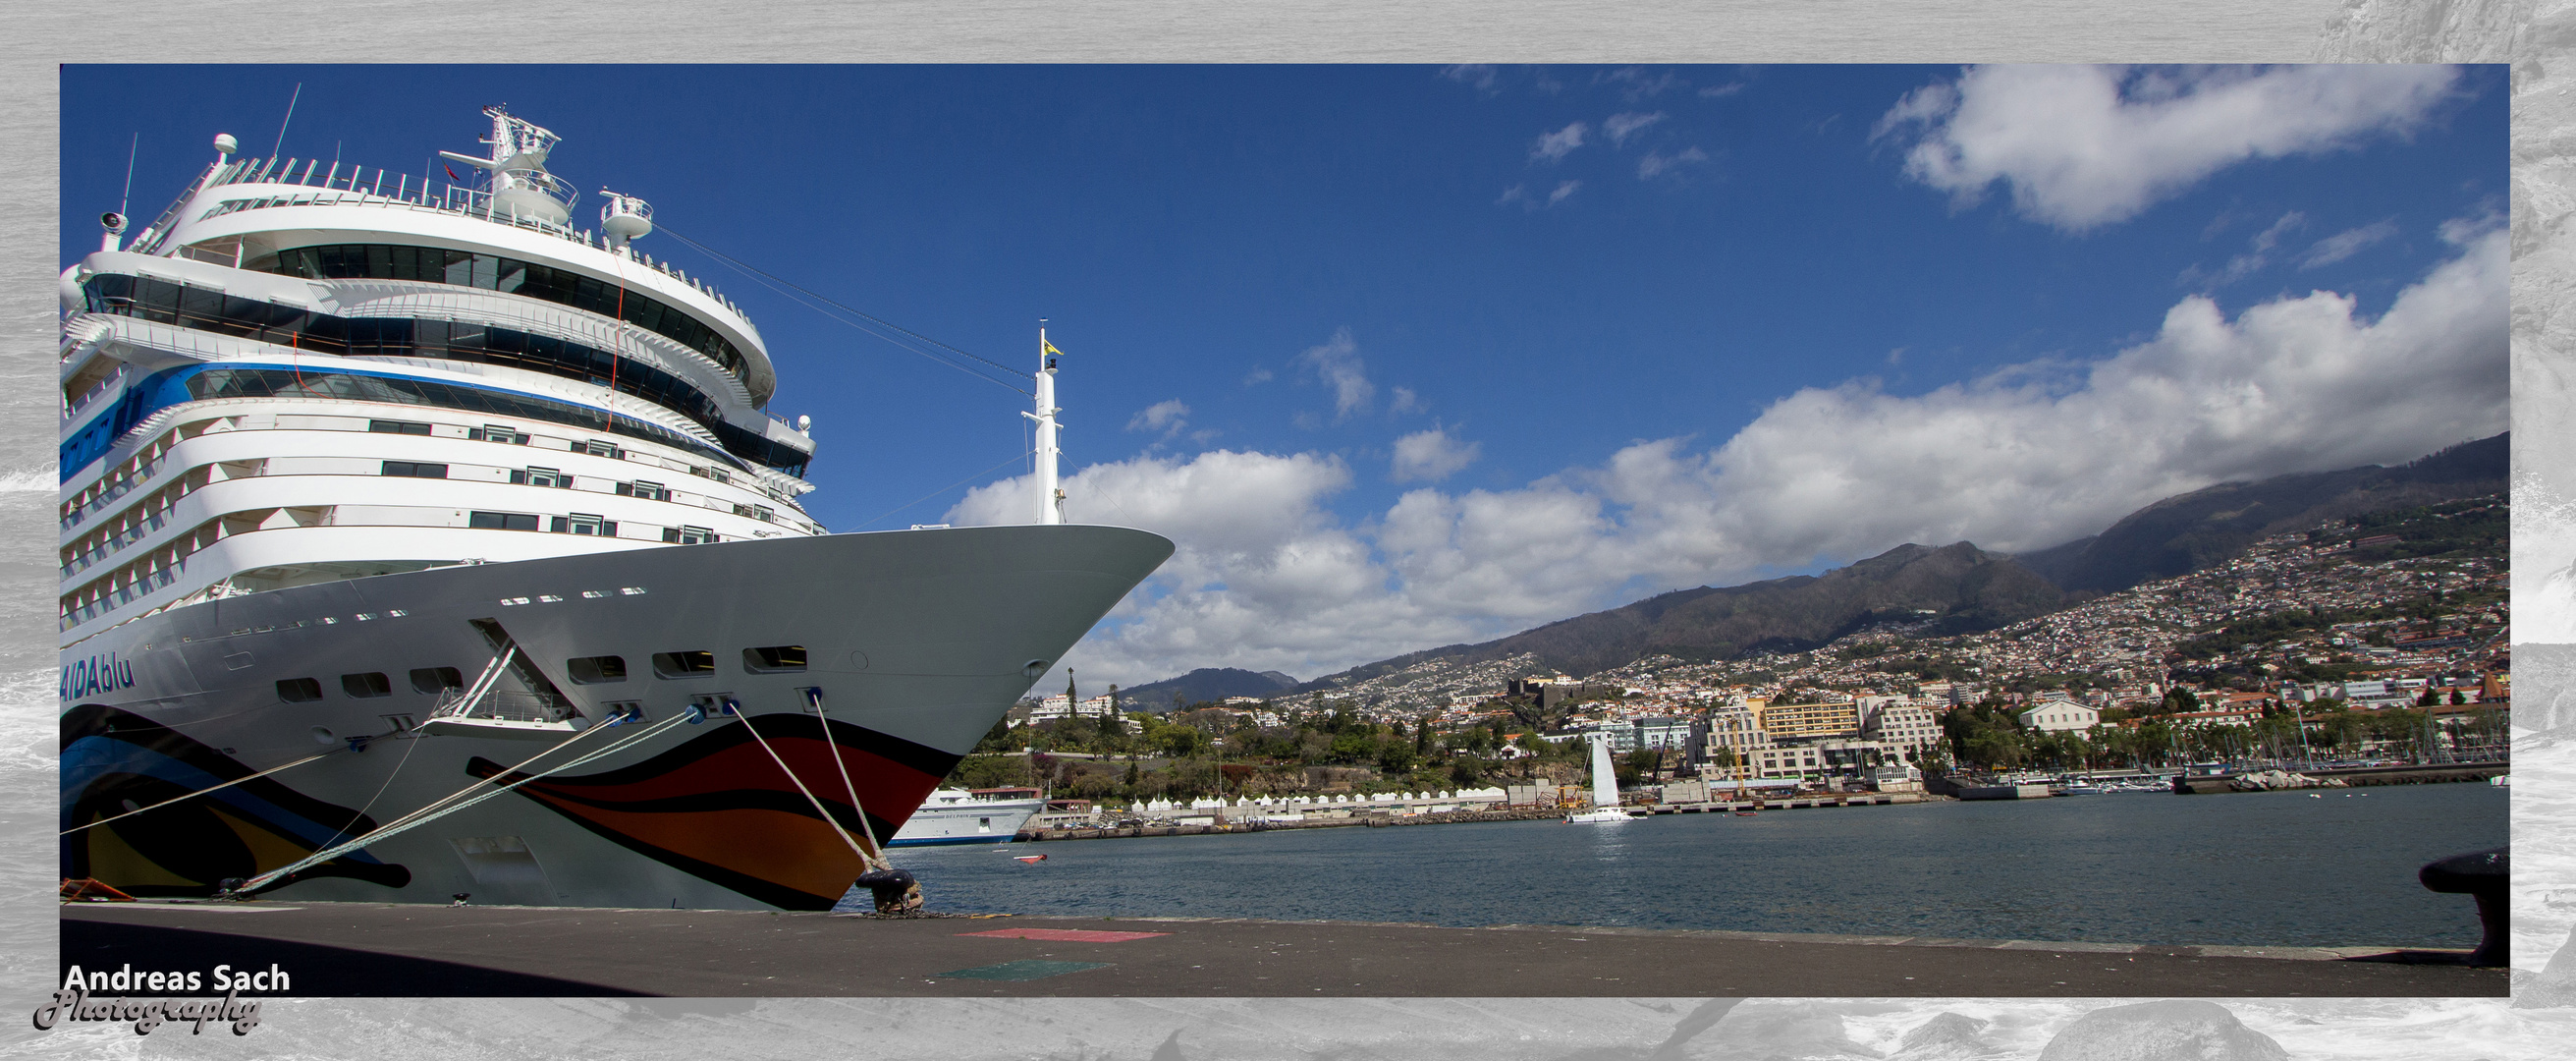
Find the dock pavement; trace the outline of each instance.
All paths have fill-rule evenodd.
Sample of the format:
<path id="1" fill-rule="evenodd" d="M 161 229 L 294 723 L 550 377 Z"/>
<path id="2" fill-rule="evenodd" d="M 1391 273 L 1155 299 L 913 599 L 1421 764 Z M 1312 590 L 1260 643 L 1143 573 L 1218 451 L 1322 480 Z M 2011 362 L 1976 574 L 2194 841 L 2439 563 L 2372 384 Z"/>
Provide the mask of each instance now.
<path id="1" fill-rule="evenodd" d="M 1463 928 L 1414 924 L 1124 917 L 944 916 L 253 901 L 73 903 L 61 907 L 60 971 L 267 969 L 273 964 L 292 978 L 282 995 L 358 997 L 579 997 L 625 995 L 696 997 L 943 996 L 1174 997 L 1891 996 L 1958 997 L 2506 996 L 2507 970 L 2456 964 L 2466 952 L 2390 948 L 2223 947 L 1812 935 L 1527 925 Z"/>

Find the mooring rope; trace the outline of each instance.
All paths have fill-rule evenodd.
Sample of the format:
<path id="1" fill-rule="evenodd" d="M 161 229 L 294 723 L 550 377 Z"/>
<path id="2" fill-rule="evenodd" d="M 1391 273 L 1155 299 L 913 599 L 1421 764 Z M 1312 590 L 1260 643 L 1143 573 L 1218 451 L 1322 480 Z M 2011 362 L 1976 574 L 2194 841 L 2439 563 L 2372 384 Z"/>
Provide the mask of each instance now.
<path id="1" fill-rule="evenodd" d="M 457 803 L 473 790 L 571 744 L 592 732 L 609 728 L 599 725 L 527 759 L 517 766 L 478 780 L 461 790 L 361 836 L 281 868 L 258 875 L 245 882 L 236 892 L 250 892 L 298 871 L 509 792 L 529 782 L 600 759 L 688 720 L 687 714 L 677 714 L 600 749 Z"/>
<path id="2" fill-rule="evenodd" d="M 190 792 L 173 798 L 59 832 L 57 836 L 66 836 L 100 825 L 165 807 L 193 798 L 264 777 L 347 750 L 344 745 L 267 770 L 203 789 Z"/>
<path id="3" fill-rule="evenodd" d="M 874 836 L 871 824 L 857 795 L 845 761 L 840 755 L 838 746 L 832 742 L 820 688 L 810 688 L 807 692 L 809 702 L 814 709 L 827 746 L 844 782 L 850 805 L 871 847 L 880 857 L 867 863 L 873 871 L 890 868 L 890 860 L 884 859 L 884 847 Z"/>
<path id="4" fill-rule="evenodd" d="M 877 858 L 871 857 L 825 808 L 789 767 L 752 724 L 750 716 L 739 714 L 739 703 L 728 702 L 735 709 L 741 722 L 797 789 L 806 797 L 817 813 L 851 849 L 870 870 L 885 869 Z M 854 803 L 854 813 L 864 814 Z M 830 745 L 828 729 L 825 734 L 826 744 Z"/>

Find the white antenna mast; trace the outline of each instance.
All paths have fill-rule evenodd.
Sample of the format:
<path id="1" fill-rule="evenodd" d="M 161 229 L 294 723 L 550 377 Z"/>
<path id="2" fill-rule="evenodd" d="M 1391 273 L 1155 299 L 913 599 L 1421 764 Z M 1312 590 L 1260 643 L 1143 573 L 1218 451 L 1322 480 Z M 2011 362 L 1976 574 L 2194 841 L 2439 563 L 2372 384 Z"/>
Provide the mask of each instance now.
<path id="1" fill-rule="evenodd" d="M 1035 442 L 1036 475 L 1039 497 L 1038 523 L 1045 525 L 1062 524 L 1064 494 L 1058 485 L 1057 413 L 1061 411 L 1054 403 L 1054 380 L 1059 352 L 1048 343 L 1042 317 L 1040 331 L 1041 368 L 1035 375 L 1035 413 L 1022 413 L 1036 423 Z"/>

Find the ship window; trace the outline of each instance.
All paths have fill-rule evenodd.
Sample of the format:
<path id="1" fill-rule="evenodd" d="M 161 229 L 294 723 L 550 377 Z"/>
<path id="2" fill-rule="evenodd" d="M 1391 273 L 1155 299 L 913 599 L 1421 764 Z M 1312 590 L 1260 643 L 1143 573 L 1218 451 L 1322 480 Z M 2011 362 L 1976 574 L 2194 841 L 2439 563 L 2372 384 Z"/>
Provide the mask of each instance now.
<path id="1" fill-rule="evenodd" d="M 359 674 L 343 674 L 339 680 L 345 693 L 354 698 L 370 698 L 387 696 L 392 693 L 388 676 L 379 671 Z"/>
<path id="2" fill-rule="evenodd" d="M 615 490 L 618 495 L 650 500 L 670 500 L 670 491 L 662 484 L 646 481 L 636 481 L 631 483 L 617 483 Z"/>
<path id="3" fill-rule="evenodd" d="M 443 479 L 447 477 L 448 465 L 441 463 L 395 461 L 383 461 L 381 474 L 385 476 L 434 478 Z"/>
<path id="4" fill-rule="evenodd" d="M 568 533 L 587 536 L 617 537 L 617 524 L 598 515 L 574 513 L 566 517 L 552 517 L 549 530 L 554 533 Z"/>
<path id="5" fill-rule="evenodd" d="M 301 678 L 278 680 L 275 684 L 279 698 L 287 702 L 310 702 L 322 700 L 322 689 L 317 679 L 305 677 Z"/>
<path id="6" fill-rule="evenodd" d="M 532 514 L 498 513 L 475 511 L 469 514 L 469 527 L 476 529 L 496 529 L 534 531 L 538 530 L 538 517 Z"/>
<path id="7" fill-rule="evenodd" d="M 624 319 L 702 352 L 738 378 L 744 375 L 747 361 L 732 344 L 707 323 L 645 295 L 566 270 L 510 258 L 425 247 L 350 244 L 287 249 L 257 264 L 257 269 L 316 279 L 362 277 L 420 280 L 511 292 Z"/>
<path id="8" fill-rule="evenodd" d="M 688 526 L 674 528 L 666 527 L 663 531 L 663 540 L 668 543 L 687 544 L 699 544 L 715 542 L 720 539 L 710 528 Z"/>
<path id="9" fill-rule="evenodd" d="M 390 433 L 425 436 L 431 434 L 431 425 L 426 423 L 374 419 L 370 419 L 368 430 L 373 433 Z"/>
<path id="10" fill-rule="evenodd" d="M 466 436 L 470 439 L 509 444 L 527 444 L 530 440 L 530 436 L 507 426 L 495 425 L 486 425 L 480 428 L 470 429 Z"/>
<path id="11" fill-rule="evenodd" d="M 657 677 L 668 679 L 709 676 L 714 673 L 714 658 L 711 651 L 697 650 L 691 651 L 656 653 L 652 656 L 653 668 Z"/>
<path id="12" fill-rule="evenodd" d="M 801 672 L 807 670 L 808 660 L 806 649 L 802 646 L 770 646 L 743 649 L 744 670 L 753 673 Z"/>
<path id="13" fill-rule="evenodd" d="M 627 677 L 626 663 L 621 656 L 610 655 L 569 659 L 566 663 L 566 672 L 575 684 L 593 684 L 623 682 Z"/>
<path id="14" fill-rule="evenodd" d="M 524 469 L 512 469 L 509 474 L 509 481 L 514 484 L 561 488 L 570 488 L 572 484 L 572 477 L 556 469 L 539 467 L 529 467 Z"/>
<path id="15" fill-rule="evenodd" d="M 624 451 L 613 443 L 603 439 L 592 439 L 576 443 L 571 447 L 574 451 L 615 458 L 623 458 Z"/>
<path id="16" fill-rule="evenodd" d="M 409 674 L 411 684 L 416 692 L 432 695 L 453 690 L 461 690 L 464 684 L 459 669 L 452 667 L 413 668 Z"/>

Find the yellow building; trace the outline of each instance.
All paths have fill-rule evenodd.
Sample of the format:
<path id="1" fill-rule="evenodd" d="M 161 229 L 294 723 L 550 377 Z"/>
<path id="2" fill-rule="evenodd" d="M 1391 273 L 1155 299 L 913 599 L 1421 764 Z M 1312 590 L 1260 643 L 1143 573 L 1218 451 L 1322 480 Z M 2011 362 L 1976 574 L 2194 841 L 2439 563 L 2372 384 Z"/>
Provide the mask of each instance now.
<path id="1" fill-rule="evenodd" d="M 1860 716 L 1857 702 L 1766 705 L 1756 710 L 1761 730 L 1773 740 L 1805 737 L 1856 736 L 1860 731 Z"/>

